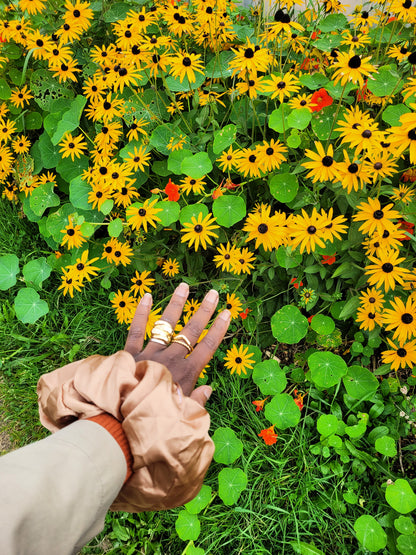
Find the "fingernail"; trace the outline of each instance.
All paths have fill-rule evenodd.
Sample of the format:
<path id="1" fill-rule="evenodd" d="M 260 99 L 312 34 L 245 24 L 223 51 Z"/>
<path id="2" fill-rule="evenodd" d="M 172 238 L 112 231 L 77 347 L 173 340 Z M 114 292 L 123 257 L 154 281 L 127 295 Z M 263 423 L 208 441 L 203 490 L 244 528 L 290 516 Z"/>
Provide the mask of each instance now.
<path id="1" fill-rule="evenodd" d="M 175 293 L 177 295 L 183 297 L 187 297 L 189 292 L 189 287 L 187 283 L 183 282 L 176 288 Z"/>
<path id="2" fill-rule="evenodd" d="M 226 309 L 221 312 L 218 317 L 223 320 L 225 321 L 229 321 L 231 317 L 231 315 L 230 311 Z"/>
<path id="3" fill-rule="evenodd" d="M 216 290 L 212 289 L 206 294 L 205 301 L 206 301 L 213 304 L 216 303 L 216 302 L 218 298 L 218 293 Z"/>
<path id="4" fill-rule="evenodd" d="M 207 400 L 209 399 L 213 391 L 211 387 L 209 386 L 207 386 L 203 391 L 204 394 Z"/>
<path id="5" fill-rule="evenodd" d="M 145 293 L 140 302 L 141 305 L 143 306 L 147 306 L 151 305 L 152 301 L 152 295 L 149 293 Z"/>

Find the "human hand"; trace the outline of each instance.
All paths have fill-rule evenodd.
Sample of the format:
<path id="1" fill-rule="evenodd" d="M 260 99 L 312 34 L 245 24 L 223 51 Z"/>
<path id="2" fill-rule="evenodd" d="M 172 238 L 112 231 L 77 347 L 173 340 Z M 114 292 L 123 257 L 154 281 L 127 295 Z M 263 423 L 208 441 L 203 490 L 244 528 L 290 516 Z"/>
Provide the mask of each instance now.
<path id="1" fill-rule="evenodd" d="M 209 321 L 218 303 L 218 291 L 210 290 L 205 297 L 197 311 L 181 331 L 189 340 L 194 349 L 185 359 L 188 352 L 187 348 L 177 342 L 165 346 L 150 340 L 143 350 L 143 346 L 147 321 L 151 310 L 152 298 L 149 292 L 145 294 L 137 307 L 128 335 L 124 349 L 133 355 L 136 362 L 143 360 L 150 360 L 158 362 L 166 366 L 172 375 L 173 381 L 180 385 L 184 393 L 204 406 L 212 390 L 209 386 L 200 386 L 194 390 L 196 382 L 201 371 L 212 357 L 222 340 L 228 328 L 230 321 L 230 312 L 226 310 L 222 311 L 216 318 L 205 337 L 196 345 L 199 338 Z M 159 319 L 168 322 L 174 329 L 181 315 L 189 293 L 189 286 L 185 283 L 181 283 L 174 292 L 168 305 Z"/>

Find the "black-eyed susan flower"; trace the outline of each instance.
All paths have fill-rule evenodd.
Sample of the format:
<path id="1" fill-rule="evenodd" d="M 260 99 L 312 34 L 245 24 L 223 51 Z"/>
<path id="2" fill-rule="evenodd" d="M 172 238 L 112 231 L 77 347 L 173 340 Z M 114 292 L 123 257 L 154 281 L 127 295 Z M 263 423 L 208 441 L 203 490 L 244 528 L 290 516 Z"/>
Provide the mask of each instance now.
<path id="1" fill-rule="evenodd" d="M 381 326 L 383 321 L 381 313 L 376 311 L 371 308 L 363 307 L 359 307 L 357 310 L 356 321 L 359 325 L 360 329 L 364 329 L 365 330 L 370 331 L 374 330 L 376 325 Z"/>
<path id="2" fill-rule="evenodd" d="M 310 94 L 301 94 L 291 98 L 288 102 L 288 104 L 290 108 L 295 109 L 305 108 L 312 112 L 313 110 L 312 95 Z"/>
<path id="3" fill-rule="evenodd" d="M 325 246 L 323 229 L 330 224 L 328 218 L 318 213 L 314 207 L 311 216 L 308 215 L 306 211 L 302 208 L 302 215 L 298 214 L 287 219 L 288 234 L 291 238 L 289 243 L 295 248 L 300 245 L 300 254 L 305 250 L 309 253 L 315 250 L 316 245 L 323 247 Z"/>
<path id="4" fill-rule="evenodd" d="M 362 87 L 364 86 L 364 78 L 377 71 L 376 68 L 368 62 L 371 58 L 371 56 L 363 58 L 352 52 L 339 52 L 335 62 L 333 64 L 335 71 L 333 75 L 333 81 L 336 85 L 340 80 L 342 87 L 349 81 Z"/>
<path id="5" fill-rule="evenodd" d="M 46 0 L 19 0 L 19 6 L 22 12 L 26 11 L 31 15 L 33 15 L 41 12 L 45 9 Z"/>
<path id="6" fill-rule="evenodd" d="M 397 188 L 393 188 L 393 194 L 391 195 L 391 199 L 396 202 L 402 202 L 407 205 L 411 202 L 415 194 L 415 191 L 411 187 L 400 184 Z"/>
<path id="7" fill-rule="evenodd" d="M 59 83 L 65 82 L 68 80 L 77 81 L 76 72 L 82 71 L 77 67 L 78 63 L 77 60 L 72 60 L 61 64 L 54 68 L 55 72 L 53 75 L 54 77 L 58 77 Z"/>
<path id="8" fill-rule="evenodd" d="M 140 206 L 137 202 L 126 209 L 126 213 L 127 223 L 135 230 L 139 230 L 142 226 L 146 233 L 149 225 L 150 225 L 156 229 L 157 223 L 161 221 L 159 217 L 155 215 L 163 209 L 159 208 L 156 208 L 157 198 L 152 201 L 148 199 Z"/>
<path id="9" fill-rule="evenodd" d="M 204 70 L 203 65 L 200 59 L 202 55 L 193 53 L 187 53 L 186 51 L 182 51 L 176 55 L 170 57 L 170 67 L 171 65 L 170 74 L 174 77 L 179 77 L 181 84 L 186 76 L 190 84 L 196 82 L 195 72 L 202 74 L 204 74 Z"/>
<path id="10" fill-rule="evenodd" d="M 173 277 L 179 273 L 179 262 L 175 259 L 168 258 L 168 259 L 163 262 L 162 267 L 162 272 L 165 276 L 172 277 Z"/>
<path id="11" fill-rule="evenodd" d="M 198 194 L 203 194 L 205 191 L 205 187 L 206 183 L 203 178 L 199 179 L 195 179 L 190 177 L 186 177 L 180 181 L 180 188 L 181 192 L 185 192 L 187 196 L 191 193 Z"/>
<path id="12" fill-rule="evenodd" d="M 114 296 L 111 301 L 116 314 L 117 320 L 120 323 L 130 323 L 133 317 L 135 309 L 137 305 L 137 300 L 133 297 L 130 296 L 129 291 L 122 293 L 119 289 Z"/>
<path id="13" fill-rule="evenodd" d="M 166 146 L 167 149 L 173 152 L 178 150 L 182 150 L 184 146 L 187 141 L 188 140 L 186 136 L 182 134 L 178 134 L 180 135 L 170 137 L 170 138 Z"/>
<path id="14" fill-rule="evenodd" d="M 402 245 L 403 236 L 397 226 L 394 231 L 390 231 L 386 229 L 380 234 L 376 232 L 372 235 L 364 240 L 363 245 L 367 256 L 369 255 L 373 256 L 380 257 L 384 251 L 392 249 L 399 249 Z"/>
<path id="15" fill-rule="evenodd" d="M 101 100 L 107 90 L 107 86 L 98 79 L 93 77 L 85 79 L 83 87 L 84 94 L 87 99 L 92 100 Z"/>
<path id="16" fill-rule="evenodd" d="M 10 103 L 17 108 L 24 108 L 25 103 L 29 104 L 30 99 L 34 97 L 27 85 L 24 85 L 21 89 L 17 88 L 13 89 L 10 98 Z"/>
<path id="17" fill-rule="evenodd" d="M 47 47 L 47 53 L 46 60 L 47 58 L 49 68 L 55 70 L 62 64 L 69 63 L 72 59 L 73 53 L 70 47 L 57 45 L 55 42 L 51 42 L 50 46 Z"/>
<path id="18" fill-rule="evenodd" d="M 338 167 L 339 179 L 343 188 L 349 193 L 353 190 L 356 191 L 361 190 L 365 184 L 370 182 L 371 180 L 368 174 L 367 174 L 361 161 L 354 158 L 350 159 L 346 150 L 343 150 L 344 157 L 344 161 L 338 163 Z"/>
<path id="19" fill-rule="evenodd" d="M 335 237 L 341 241 L 341 234 L 347 233 L 348 227 L 343 223 L 347 221 L 345 217 L 341 215 L 333 217 L 333 209 L 332 207 L 328 210 L 328 214 L 325 210 L 321 209 L 320 214 L 322 218 L 326 219 L 328 223 L 325 226 L 322 230 L 322 236 L 324 241 L 328 241 L 333 242 Z"/>
<path id="20" fill-rule="evenodd" d="M 0 119 L 0 143 L 2 142 L 6 143 L 8 142 L 12 135 L 16 130 L 16 125 L 14 121 L 10 120 L 8 120 Z M 14 147 L 13 148 L 15 151 Z"/>
<path id="21" fill-rule="evenodd" d="M 368 34 L 360 33 L 359 34 L 355 33 L 353 34 L 348 30 L 342 32 L 342 38 L 341 45 L 346 45 L 352 48 L 358 49 L 363 47 L 371 43 L 371 40 Z"/>
<path id="22" fill-rule="evenodd" d="M 400 368 L 404 368 L 407 366 L 411 368 L 416 364 L 416 340 L 406 342 L 402 345 L 397 345 L 387 338 L 388 343 L 392 348 L 381 353 L 383 363 L 387 364 L 391 364 L 391 368 L 396 371 Z"/>
<path id="23" fill-rule="evenodd" d="M 383 323 L 386 324 L 386 331 L 395 330 L 393 336 L 393 340 L 397 339 L 401 345 L 402 344 L 416 336 L 416 303 L 410 298 L 408 298 L 405 304 L 402 299 L 398 297 L 394 297 L 394 301 L 390 301 L 391 308 L 385 308 L 383 312 Z"/>
<path id="24" fill-rule="evenodd" d="M 416 113 L 414 112 L 403 114 L 400 118 L 400 126 L 394 126 L 390 128 L 390 132 L 388 140 L 392 146 L 396 148 L 396 152 L 400 154 L 408 148 L 410 161 L 412 164 L 416 164 Z M 410 105 L 412 109 L 416 110 L 416 103 Z"/>
<path id="25" fill-rule="evenodd" d="M 254 269 L 254 265 L 252 263 L 256 258 L 254 254 L 247 248 L 242 248 L 236 251 L 236 255 L 231 261 L 231 272 L 237 275 L 244 274 L 251 274 L 251 270 Z"/>
<path id="26" fill-rule="evenodd" d="M 13 158 L 12 153 L 9 147 L 5 146 L 0 146 L 0 171 L 4 172 L 6 175 L 10 170 L 13 162 Z"/>
<path id="27" fill-rule="evenodd" d="M 79 248 L 86 240 L 81 231 L 81 225 L 74 225 L 71 217 L 68 217 L 68 225 L 60 232 L 64 234 L 60 245 L 66 245 L 68 249 Z"/>
<path id="28" fill-rule="evenodd" d="M 114 190 L 112 194 L 112 198 L 116 206 L 122 206 L 125 208 L 131 205 L 135 198 L 140 196 L 137 190 L 134 186 L 135 180 L 130 180 L 124 184 L 118 189 Z"/>
<path id="29" fill-rule="evenodd" d="M 236 248 L 228 243 L 225 245 L 221 244 L 217 249 L 218 255 L 215 255 L 213 260 L 217 268 L 219 268 L 224 271 L 229 271 L 231 267 L 231 263 L 237 252 Z"/>
<path id="30" fill-rule="evenodd" d="M 216 238 L 219 236 L 212 230 L 220 228 L 215 224 L 216 220 L 211 213 L 204 217 L 201 211 L 196 219 L 193 215 L 190 223 L 185 223 L 181 233 L 184 233 L 180 241 L 187 243 L 189 247 L 194 246 L 195 251 L 198 251 L 200 244 L 203 249 L 207 249 L 207 244 L 212 245 L 212 238 Z"/>
<path id="31" fill-rule="evenodd" d="M 117 117 L 122 117 L 124 110 L 124 100 L 116 97 L 113 97 L 111 92 L 105 98 L 91 103 L 91 107 L 93 111 L 92 118 L 94 121 L 102 119 L 104 123 L 108 123 Z"/>
<path id="32" fill-rule="evenodd" d="M 284 154 L 288 153 L 287 152 L 287 148 L 281 142 L 277 140 L 272 139 L 269 141 L 263 141 L 263 144 L 256 147 L 257 160 L 260 166 L 260 169 L 265 172 L 269 172 L 275 169 L 278 169 L 282 163 L 287 160 Z"/>
<path id="33" fill-rule="evenodd" d="M 252 369 L 255 362 L 252 353 L 249 353 L 249 346 L 240 345 L 239 347 L 232 345 L 231 349 L 227 350 L 226 355 L 224 358 L 225 363 L 224 365 L 228 370 L 229 368 L 231 376 L 235 372 L 239 375 L 243 374 L 247 374 L 247 370 Z"/>
<path id="34" fill-rule="evenodd" d="M 247 242 L 255 239 L 255 248 L 258 248 L 260 245 L 267 251 L 277 248 L 286 242 L 287 238 L 286 218 L 284 213 L 278 212 L 271 216 L 270 214 L 271 206 L 263 207 L 258 211 L 253 212 L 248 215 L 242 230 L 248 232 Z"/>
<path id="35" fill-rule="evenodd" d="M 65 297 L 68 293 L 72 299 L 74 295 L 74 289 L 79 292 L 83 286 L 82 281 L 71 275 L 70 269 L 62 268 L 63 274 L 61 278 L 62 283 L 57 290 L 62 290 Z"/>
<path id="36" fill-rule="evenodd" d="M 369 285 L 374 285 L 377 287 L 383 287 L 386 292 L 391 289 L 394 290 L 396 286 L 396 282 L 403 285 L 410 273 L 408 269 L 398 266 L 407 258 L 403 257 L 399 257 L 399 251 L 393 250 L 381 252 L 379 259 L 370 255 L 368 258 L 373 263 L 368 265 L 365 268 L 365 274 L 369 276 L 368 281 Z"/>
<path id="37" fill-rule="evenodd" d="M 99 268 L 92 265 L 99 258 L 97 257 L 88 260 L 89 250 L 82 251 L 81 257 L 77 258 L 75 264 L 68 266 L 70 276 L 83 283 L 84 279 L 91 282 L 91 276 L 95 276 L 99 270 Z"/>
<path id="38" fill-rule="evenodd" d="M 240 95 L 248 93 L 249 98 L 253 99 L 257 98 L 258 94 L 264 91 L 263 82 L 263 77 L 258 77 L 254 74 L 246 77 L 246 81 L 237 82 L 236 87 Z"/>
<path id="39" fill-rule="evenodd" d="M 150 271 L 144 271 L 140 273 L 136 271 L 134 276 L 130 279 L 133 284 L 130 289 L 133 295 L 141 297 L 147 292 L 151 293 L 151 287 L 153 287 L 155 280 L 154 278 L 150 277 L 151 273 Z"/>
<path id="40" fill-rule="evenodd" d="M 91 21 L 93 18 L 93 12 L 91 8 L 89 8 L 90 4 L 89 2 L 82 2 L 78 1 L 73 4 L 68 0 L 66 0 L 65 7 L 66 11 L 64 15 L 64 21 L 70 25 L 74 25 L 79 26 L 82 30 L 86 30 L 90 27 Z"/>
<path id="41" fill-rule="evenodd" d="M 101 257 L 103 259 L 105 258 L 108 263 L 114 263 L 117 267 L 120 263 L 124 266 L 126 266 L 130 263 L 133 252 L 131 248 L 127 243 L 123 243 L 114 238 L 113 237 L 103 245 L 103 253 Z"/>
<path id="42" fill-rule="evenodd" d="M 377 149 L 379 150 L 372 150 L 368 152 L 364 162 L 364 171 L 371 177 L 374 182 L 379 178 L 389 177 L 393 176 L 397 168 L 395 160 L 388 151 Z"/>
<path id="43" fill-rule="evenodd" d="M 232 170 L 239 158 L 241 154 L 241 150 L 234 150 L 231 145 L 228 150 L 223 152 L 221 156 L 217 160 L 219 167 L 224 171 L 228 171 Z"/>
<path id="44" fill-rule="evenodd" d="M 242 304 L 240 298 L 233 293 L 229 294 L 228 292 L 226 298 L 225 308 L 230 311 L 231 317 L 231 319 L 237 319 L 242 309 Z"/>
<path id="45" fill-rule="evenodd" d="M 66 21 L 55 33 L 59 40 L 59 45 L 70 43 L 80 38 L 83 32 L 83 30 L 81 26 L 77 24 L 70 24 Z"/>
<path id="46" fill-rule="evenodd" d="M 128 130 L 126 135 L 129 142 L 133 140 L 139 141 L 139 134 L 141 134 L 145 136 L 147 135 L 147 131 L 143 128 L 150 124 L 142 118 L 141 119 L 140 117 L 138 121 L 135 117 L 133 121 L 133 122 L 130 126 L 129 130 Z"/>
<path id="47" fill-rule="evenodd" d="M 400 215 L 398 211 L 390 209 L 394 206 L 392 203 L 382 208 L 378 198 L 374 199 L 368 198 L 368 203 L 362 202 L 357 207 L 359 211 L 353 218 L 354 221 L 362 221 L 364 222 L 358 229 L 364 234 L 372 235 L 375 232 L 381 235 L 385 229 L 386 230 L 393 232 L 395 229 L 394 219 L 398 219 Z"/>
<path id="48" fill-rule="evenodd" d="M 318 181 L 321 182 L 335 181 L 339 180 L 338 164 L 333 158 L 334 153 L 332 144 L 329 145 L 326 153 L 323 146 L 320 142 L 316 141 L 314 142 L 317 152 L 305 148 L 305 154 L 311 161 L 303 162 L 302 166 L 310 170 L 306 177 L 311 177 L 314 183 Z"/>
<path id="49" fill-rule="evenodd" d="M 18 154 L 23 154 L 28 153 L 30 148 L 31 144 L 30 140 L 25 136 L 21 135 L 12 141 L 12 147 L 15 153 Z"/>
<path id="50" fill-rule="evenodd" d="M 133 152 L 129 152 L 127 156 L 124 160 L 125 166 L 133 171 L 137 171 L 139 168 L 143 173 L 145 170 L 145 166 L 149 166 L 149 161 L 151 158 L 150 154 L 147 151 L 146 146 L 142 145 L 137 149 L 135 146 Z"/>
<path id="51" fill-rule="evenodd" d="M 254 44 L 248 38 L 246 44 L 242 46 L 237 50 L 232 48 L 231 50 L 234 52 L 235 56 L 229 63 L 229 68 L 233 70 L 232 76 L 237 75 L 238 73 L 240 79 L 244 79 L 248 76 L 249 80 L 252 75 L 257 75 L 257 72 L 266 72 L 272 60 L 271 56 L 267 49 Z"/>
<path id="52" fill-rule="evenodd" d="M 361 306 L 365 309 L 374 312 L 382 312 L 384 304 L 384 296 L 378 289 L 374 288 L 367 288 L 367 290 L 362 293 L 359 298 Z"/>
<path id="53" fill-rule="evenodd" d="M 185 302 L 184 311 L 186 316 L 189 317 L 193 316 L 200 306 L 202 304 L 194 299 L 188 299 L 186 303 Z"/>
<path id="54" fill-rule="evenodd" d="M 74 161 L 74 158 L 80 158 L 84 151 L 88 148 L 83 135 L 81 134 L 75 137 L 73 137 L 71 133 L 66 133 L 64 137 L 59 144 L 60 148 L 59 151 L 63 158 L 71 157 L 71 160 Z"/>
<path id="55" fill-rule="evenodd" d="M 88 194 L 88 203 L 92 204 L 92 208 L 100 210 L 102 206 L 107 200 L 111 199 L 112 195 L 111 189 L 104 183 L 99 182 L 92 185 L 92 189 Z"/>
<path id="56" fill-rule="evenodd" d="M 303 26 L 299 23 L 292 20 L 290 14 L 279 7 L 276 11 L 273 18 L 272 22 L 267 23 L 268 26 L 267 35 L 269 39 L 275 39 L 279 33 L 283 31 L 287 33 L 291 33 L 293 29 L 300 31 L 304 30 Z M 289 11 L 295 2 L 291 0 L 285 0 L 285 6 Z M 281 5 L 283 6 L 283 2 Z"/>
<path id="57" fill-rule="evenodd" d="M 256 149 L 244 148 L 239 152 L 239 156 L 235 162 L 235 166 L 238 171 L 243 174 L 244 177 L 261 177 L 261 172 L 259 158 Z"/>
<path id="58" fill-rule="evenodd" d="M 281 103 L 283 102 L 286 97 L 290 97 L 292 93 L 296 93 L 299 91 L 300 87 L 298 79 L 292 74 L 289 72 L 283 75 L 279 75 L 271 74 L 270 77 L 271 80 L 264 79 L 263 84 L 263 88 L 265 92 L 271 92 L 271 99 L 278 98 Z"/>

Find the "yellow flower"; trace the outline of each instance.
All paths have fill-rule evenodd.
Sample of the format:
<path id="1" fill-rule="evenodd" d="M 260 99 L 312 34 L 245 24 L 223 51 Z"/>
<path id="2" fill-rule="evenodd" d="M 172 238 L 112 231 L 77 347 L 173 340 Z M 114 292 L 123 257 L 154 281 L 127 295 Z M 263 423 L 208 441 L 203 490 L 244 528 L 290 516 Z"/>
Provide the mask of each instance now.
<path id="1" fill-rule="evenodd" d="M 189 247 L 194 246 L 195 251 L 197 252 L 200 244 L 204 250 L 207 248 L 207 244 L 211 245 L 212 241 L 211 237 L 217 238 L 219 236 L 211 230 L 219 228 L 219 226 L 215 224 L 215 219 L 210 212 L 205 218 L 202 213 L 201 211 L 196 219 L 193 215 L 190 223 L 185 223 L 184 227 L 181 231 L 184 235 L 181 240 L 181 242 L 188 242 Z"/>

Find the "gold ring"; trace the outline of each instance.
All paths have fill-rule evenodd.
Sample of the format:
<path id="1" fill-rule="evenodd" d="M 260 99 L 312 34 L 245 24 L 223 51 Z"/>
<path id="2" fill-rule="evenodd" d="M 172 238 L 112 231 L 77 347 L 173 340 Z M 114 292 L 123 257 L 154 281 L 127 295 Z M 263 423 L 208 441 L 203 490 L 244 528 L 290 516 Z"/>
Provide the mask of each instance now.
<path id="1" fill-rule="evenodd" d="M 173 334 L 173 329 L 169 322 L 162 320 L 158 320 L 154 323 L 153 330 L 154 328 L 158 328 L 162 329 L 168 333 Z"/>
<path id="2" fill-rule="evenodd" d="M 150 341 L 155 342 L 162 345 L 166 346 L 170 344 L 171 343 L 164 341 L 166 340 L 159 339 L 155 337 L 152 337 L 151 336 Z"/>
<path id="3" fill-rule="evenodd" d="M 182 334 L 178 334 L 172 339 L 172 343 L 177 343 L 186 348 L 188 352 L 188 354 L 192 352 L 193 351 L 193 347 L 190 342 L 188 338 L 184 335 Z"/>
<path id="4" fill-rule="evenodd" d="M 150 341 L 152 341 L 166 346 L 170 344 L 173 336 L 173 330 L 171 325 L 167 322 L 162 320 L 157 320 L 152 329 L 151 334 Z"/>

